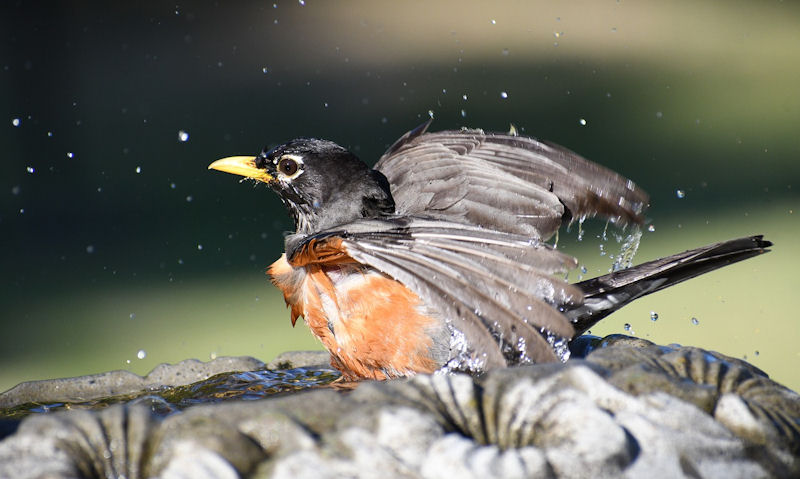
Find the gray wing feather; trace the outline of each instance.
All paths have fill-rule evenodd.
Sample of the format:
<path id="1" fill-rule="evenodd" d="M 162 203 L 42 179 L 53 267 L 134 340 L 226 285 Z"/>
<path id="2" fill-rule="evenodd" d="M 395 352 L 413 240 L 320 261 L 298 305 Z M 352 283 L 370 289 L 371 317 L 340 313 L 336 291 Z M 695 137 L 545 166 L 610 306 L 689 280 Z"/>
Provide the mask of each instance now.
<path id="1" fill-rule="evenodd" d="M 428 215 L 453 221 L 470 223 L 494 230 L 522 234 L 532 238 L 547 239 L 567 220 L 600 214 L 615 221 L 641 223 L 649 200 L 648 196 L 631 181 L 560 146 L 525 137 L 471 130 L 426 133 L 427 123 L 403 136 L 386 152 L 375 166 L 389 181 L 399 214 Z"/>
<path id="2" fill-rule="evenodd" d="M 462 332 L 469 340 L 471 356 L 479 355 L 487 368 L 530 361 L 540 362 L 559 359 L 545 337 L 571 338 L 574 331 L 569 321 L 560 311 L 567 307 L 574 308 L 583 301 L 581 290 L 552 275 L 574 267 L 575 260 L 545 244 L 524 236 L 488 230 L 470 225 L 415 217 L 361 220 L 318 235 L 337 235 L 343 238 L 342 244 L 350 256 L 360 263 L 369 265 L 401 282 L 412 290 L 454 328 Z"/>

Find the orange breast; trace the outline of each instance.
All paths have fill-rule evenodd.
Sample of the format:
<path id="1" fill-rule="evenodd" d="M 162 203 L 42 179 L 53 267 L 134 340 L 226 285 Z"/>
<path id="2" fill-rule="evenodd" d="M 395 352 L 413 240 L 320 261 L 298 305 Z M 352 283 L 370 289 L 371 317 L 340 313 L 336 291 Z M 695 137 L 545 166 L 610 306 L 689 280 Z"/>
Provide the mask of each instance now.
<path id="1" fill-rule="evenodd" d="M 291 311 L 293 325 L 298 316 L 302 315 L 311 330 L 321 341 L 331 354 L 331 365 L 341 371 L 346 380 L 362 378 L 381 379 L 411 375 L 418 372 L 430 373 L 441 367 L 448 347 L 443 338 L 449 338 L 444 322 L 427 314 L 419 297 L 400 283 L 380 273 L 353 262 L 306 263 L 302 266 L 291 266 L 284 255 L 268 269 L 274 284 L 280 288 Z"/>

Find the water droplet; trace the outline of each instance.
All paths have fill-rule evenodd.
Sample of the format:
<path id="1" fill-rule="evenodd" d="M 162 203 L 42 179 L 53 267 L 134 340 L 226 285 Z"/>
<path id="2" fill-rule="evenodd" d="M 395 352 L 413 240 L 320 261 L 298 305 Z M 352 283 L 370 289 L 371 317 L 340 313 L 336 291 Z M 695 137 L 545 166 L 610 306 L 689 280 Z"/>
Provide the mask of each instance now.
<path id="1" fill-rule="evenodd" d="M 134 313 L 130 313 L 129 316 L 130 319 L 133 320 L 136 318 L 136 314 Z"/>
<path id="2" fill-rule="evenodd" d="M 559 38 L 563 36 L 564 34 L 563 30 L 562 32 L 554 32 L 553 34 L 555 38 Z"/>
<path id="3" fill-rule="evenodd" d="M 684 198 L 685 196 L 685 191 L 680 189 L 677 189 L 676 192 L 676 197 L 680 199 Z"/>
<path id="4" fill-rule="evenodd" d="M 661 119 L 663 117 L 663 113 L 661 111 L 657 111 L 655 115 L 657 119 Z"/>
<path id="5" fill-rule="evenodd" d="M 135 172 L 138 174 L 140 174 L 142 170 L 141 166 L 137 166 L 135 169 Z"/>
<path id="6" fill-rule="evenodd" d="M 176 189 L 176 183 L 172 182 L 171 184 L 170 182 L 170 188 L 172 189 Z"/>
<path id="7" fill-rule="evenodd" d="M 613 32 L 611 33 L 615 33 L 617 32 L 617 28 L 616 27 L 612 27 L 611 31 Z"/>
<path id="8" fill-rule="evenodd" d="M 72 152 L 67 152 L 66 156 L 71 159 L 74 158 L 74 153 Z"/>
<path id="9" fill-rule="evenodd" d="M 96 248 L 92 245 L 87 245 L 86 247 L 86 251 L 89 255 L 90 254 L 94 253 L 95 249 Z"/>
<path id="10" fill-rule="evenodd" d="M 329 104 L 326 102 L 324 102 L 324 107 L 327 108 L 328 108 Z"/>
<path id="11" fill-rule="evenodd" d="M 754 352 L 755 356 L 759 356 L 760 354 L 761 353 L 757 350 Z"/>
<path id="12" fill-rule="evenodd" d="M 198 244 L 197 247 L 198 250 L 203 250 L 203 246 L 202 244 Z"/>
<path id="13" fill-rule="evenodd" d="M 648 231 L 650 232 L 654 232 L 656 228 L 655 227 L 655 226 L 651 224 L 651 225 L 648 226 Z"/>
<path id="14" fill-rule="evenodd" d="M 31 166 L 27 166 L 26 169 L 26 171 L 30 174 L 32 174 L 36 172 L 35 168 Z"/>
<path id="15" fill-rule="evenodd" d="M 462 99 L 465 101 L 467 101 L 468 97 L 467 94 L 463 94 L 465 95 L 462 95 Z"/>
<path id="16" fill-rule="evenodd" d="M 509 50 L 508 48 L 504 48 L 502 51 L 502 55 L 504 56 L 508 56 L 509 54 Z"/>
<path id="17" fill-rule="evenodd" d="M 579 119 L 579 124 L 582 126 L 586 126 L 587 124 L 587 120 L 583 118 Z"/>
<path id="18" fill-rule="evenodd" d="M 695 317 L 692 317 L 691 319 L 691 323 L 694 325 L 698 325 L 699 324 L 699 320 Z"/>
<path id="19" fill-rule="evenodd" d="M 126 364 L 130 364 L 131 362 L 130 358 L 129 360 L 128 358 L 126 361 Z"/>
<path id="20" fill-rule="evenodd" d="M 178 138 L 180 142 L 184 142 L 188 141 L 189 137 L 189 133 L 183 130 L 179 130 L 178 134 Z"/>
<path id="21" fill-rule="evenodd" d="M 582 265 L 580 268 L 580 270 L 582 274 L 586 274 L 588 272 L 588 268 L 587 270 L 586 266 Z"/>
<path id="22" fill-rule="evenodd" d="M 461 115 L 462 117 L 466 117 L 466 111 L 463 109 L 461 109 Z"/>
<path id="23" fill-rule="evenodd" d="M 192 195 L 188 195 L 188 197 L 187 195 L 185 199 L 186 201 L 187 202 L 191 202 L 193 201 L 193 197 Z"/>
<path id="24" fill-rule="evenodd" d="M 631 324 L 629 323 L 625 323 L 624 326 L 624 330 L 626 331 L 630 331 L 631 329 Z"/>
<path id="25" fill-rule="evenodd" d="M 500 97 L 503 99 L 507 99 L 508 97 L 508 93 L 506 91 L 502 91 L 500 94 Z"/>
<path id="26" fill-rule="evenodd" d="M 145 350 L 141 349 L 137 352 L 137 358 L 140 359 L 140 360 L 145 358 L 147 354 Z"/>
<path id="27" fill-rule="evenodd" d="M 12 187 L 11 190 L 12 195 L 19 195 L 19 194 L 21 191 L 21 187 L 17 185 L 16 185 Z"/>
<path id="28" fill-rule="evenodd" d="M 47 134 L 48 137 L 52 137 L 53 135 L 54 134 L 50 131 L 48 131 Z"/>
<path id="29" fill-rule="evenodd" d="M 491 19 L 490 22 L 493 26 L 494 25 L 496 24 L 496 20 L 495 19 Z"/>
<path id="30" fill-rule="evenodd" d="M 303 6 L 305 5 L 305 0 L 298 0 L 300 5 Z"/>
<path id="31" fill-rule="evenodd" d="M 657 321 L 659 317 L 658 313 L 654 312 L 656 311 L 651 311 L 650 314 L 650 319 L 653 321 Z"/>
<path id="32" fill-rule="evenodd" d="M 14 127 L 19 127 L 21 124 L 21 119 L 19 118 L 13 118 L 11 122 Z"/>
<path id="33" fill-rule="evenodd" d="M 428 110 L 428 114 L 430 118 L 434 118 L 434 111 L 432 110 Z"/>

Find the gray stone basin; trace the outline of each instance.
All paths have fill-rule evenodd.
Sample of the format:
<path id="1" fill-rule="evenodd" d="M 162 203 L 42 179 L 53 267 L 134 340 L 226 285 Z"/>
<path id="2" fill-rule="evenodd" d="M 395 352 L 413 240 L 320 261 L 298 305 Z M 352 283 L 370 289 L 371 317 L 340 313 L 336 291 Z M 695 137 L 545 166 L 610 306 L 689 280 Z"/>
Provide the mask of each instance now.
<path id="1" fill-rule="evenodd" d="M 338 385 L 320 353 L 288 354 L 266 365 L 251 358 L 225 358 L 207 363 L 188 361 L 173 366 L 163 365 L 144 378 L 124 372 L 22 384 L 0 395 L 5 439 L 0 440 L 0 478 L 180 478 L 343 477 L 734 477 L 800 477 L 800 395 L 770 380 L 763 372 L 743 361 L 693 347 L 659 346 L 644 340 L 616 335 L 603 338 L 579 338 L 573 346 L 575 358 L 564 364 L 546 364 L 496 370 L 477 378 L 465 375 L 422 375 L 406 380 Z M 169 391 L 235 375 L 248 370 L 253 383 L 264 384 L 266 375 L 278 381 L 295 381 L 294 387 L 253 393 L 216 396 L 184 404 L 173 403 Z M 57 411 L 31 413 L 20 406 L 58 404 Z"/>

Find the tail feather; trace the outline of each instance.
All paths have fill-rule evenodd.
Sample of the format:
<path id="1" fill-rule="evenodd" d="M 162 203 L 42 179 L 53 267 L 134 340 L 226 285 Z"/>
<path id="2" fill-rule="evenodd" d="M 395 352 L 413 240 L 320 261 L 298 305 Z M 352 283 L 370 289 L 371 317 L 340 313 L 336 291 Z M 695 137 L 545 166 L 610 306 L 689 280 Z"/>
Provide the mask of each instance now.
<path id="1" fill-rule="evenodd" d="M 762 234 L 722 242 L 690 250 L 578 283 L 585 296 L 584 305 L 564 312 L 572 320 L 577 336 L 583 333 L 603 318 L 638 298 L 733 263 L 767 252 L 772 243 L 763 239 Z"/>

